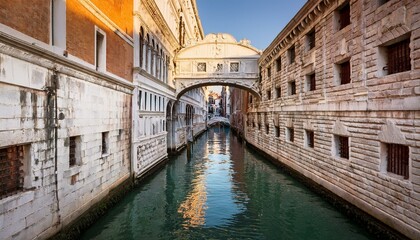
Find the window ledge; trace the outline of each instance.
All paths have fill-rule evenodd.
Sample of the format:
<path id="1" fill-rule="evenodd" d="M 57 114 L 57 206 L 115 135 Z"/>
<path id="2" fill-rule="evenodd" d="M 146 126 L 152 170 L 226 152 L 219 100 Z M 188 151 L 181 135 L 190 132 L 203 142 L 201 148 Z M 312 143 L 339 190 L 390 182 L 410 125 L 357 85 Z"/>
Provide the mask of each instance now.
<path id="1" fill-rule="evenodd" d="M 81 166 L 77 165 L 73 166 L 72 166 L 67 170 L 63 172 L 63 176 L 64 178 L 68 178 L 71 177 L 71 176 L 81 172 Z"/>
<path id="2" fill-rule="evenodd" d="M 1 209 L 0 214 L 2 214 L 12 209 L 14 209 L 20 206 L 33 200 L 34 200 L 34 189 L 28 190 L 23 189 L 25 190 L 23 190 L 5 198 L 0 200 L 0 205 L 2 205 Z"/>

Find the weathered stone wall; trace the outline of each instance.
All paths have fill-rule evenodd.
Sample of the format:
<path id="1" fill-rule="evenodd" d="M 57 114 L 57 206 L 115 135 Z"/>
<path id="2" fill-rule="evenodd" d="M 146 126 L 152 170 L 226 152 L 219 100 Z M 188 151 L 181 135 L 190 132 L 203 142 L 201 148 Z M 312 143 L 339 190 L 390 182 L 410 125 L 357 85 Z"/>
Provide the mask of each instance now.
<path id="1" fill-rule="evenodd" d="M 356 206 L 409 237 L 415 239 L 420 238 L 420 120 L 420 61 L 417 53 L 419 52 L 420 23 L 418 1 L 402 1 L 392 0 L 382 5 L 382 1 L 364 1 L 352 0 L 350 4 L 350 24 L 339 30 L 337 26 L 337 12 L 347 1 L 309 1 L 264 52 L 260 61 L 262 72 L 261 91 L 263 96 L 262 101 L 253 103 L 249 109 L 246 128 L 246 139 L 257 147 L 348 201 Z M 388 75 L 384 62 L 388 61 L 383 56 L 386 47 L 403 39 L 410 39 L 411 70 Z M 390 143 L 409 146 L 409 175 L 407 179 L 387 171 L 385 146 Z M 349 140 L 349 159 L 337 156 L 335 136 L 346 136 Z M 340 85 L 338 65 L 346 61 L 350 62 L 350 83 Z M 315 29 L 315 46 L 311 49 L 308 45 L 308 32 Z M 314 149 L 308 146 L 306 130 L 314 132 Z M 308 76 L 315 73 L 316 90 L 309 90 Z M 291 46 L 295 47 L 296 58 L 294 62 L 289 62 Z M 286 128 L 294 129 L 294 141 L 289 141 L 290 132 Z M 296 85 L 296 94 L 291 94 L 291 84 L 294 80 Z M 281 87 L 281 95 L 277 96 L 275 89 Z M 276 138 L 276 125 L 280 130 L 280 136 Z M 281 58 L 281 70 L 276 67 Z M 268 133 L 265 127 L 268 123 Z M 261 129 L 257 130 L 260 122 Z"/>
<path id="2" fill-rule="evenodd" d="M 0 148 L 6 148 L 15 145 L 25 145 L 25 156 L 23 160 L 24 188 L 17 193 L 0 199 L 0 239 L 17 238 L 21 239 L 42 238 L 49 236 L 74 219 L 103 197 L 113 188 L 130 176 L 130 147 L 131 129 L 130 125 L 131 91 L 129 86 L 110 84 L 109 79 L 69 65 L 56 62 L 23 50 L 16 46 L 0 44 L 0 60 L 0 90 L 1 94 L 0 115 Z M 69 166 L 69 137 L 78 136 L 77 158 L 75 166 Z M 57 138 L 55 138 L 55 104 L 54 75 L 57 75 L 57 116 L 62 120 L 57 120 Z M 107 132 L 107 153 L 102 152 L 102 132 Z M 55 169 L 57 169 L 57 182 L 55 176 Z"/>
<path id="3" fill-rule="evenodd" d="M 157 135 L 148 137 L 140 140 L 138 143 L 134 144 L 136 151 L 136 168 L 135 173 L 137 177 L 145 173 L 166 158 L 167 158 L 167 142 L 166 131 Z"/>

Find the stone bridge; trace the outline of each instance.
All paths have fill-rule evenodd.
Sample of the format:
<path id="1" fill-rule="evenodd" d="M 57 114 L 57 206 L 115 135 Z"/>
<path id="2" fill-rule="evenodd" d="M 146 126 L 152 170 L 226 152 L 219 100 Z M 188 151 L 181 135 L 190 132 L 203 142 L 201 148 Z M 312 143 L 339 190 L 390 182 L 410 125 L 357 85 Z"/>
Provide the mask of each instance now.
<path id="1" fill-rule="evenodd" d="M 260 98 L 260 93 L 258 85 L 259 77 L 258 60 L 261 54 L 259 50 L 251 46 L 249 40 L 242 40 L 238 43 L 234 37 L 228 34 L 208 34 L 202 41 L 190 43 L 188 46 L 179 51 L 174 60 L 176 65 L 175 70 L 175 77 L 176 96 L 178 100 L 185 92 L 198 87 L 216 85 L 226 85 L 244 89 L 249 91 L 258 98 Z"/>
<path id="2" fill-rule="evenodd" d="M 221 124 L 229 126 L 230 124 L 230 123 L 229 119 L 228 119 L 224 117 L 214 117 L 210 119 L 207 123 L 208 126 L 212 126 L 218 123 L 222 123 Z"/>

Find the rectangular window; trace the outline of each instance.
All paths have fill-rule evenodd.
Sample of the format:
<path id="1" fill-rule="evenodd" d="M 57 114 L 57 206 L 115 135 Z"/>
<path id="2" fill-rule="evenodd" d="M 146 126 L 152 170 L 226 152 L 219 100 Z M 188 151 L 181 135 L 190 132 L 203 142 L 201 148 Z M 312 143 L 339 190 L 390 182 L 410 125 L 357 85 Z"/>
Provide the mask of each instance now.
<path id="1" fill-rule="evenodd" d="M 269 124 L 266 124 L 265 126 L 266 134 L 269 134 Z"/>
<path id="2" fill-rule="evenodd" d="M 289 87 L 289 95 L 292 96 L 290 95 L 295 95 L 296 93 L 296 82 L 294 81 L 292 81 L 288 83 Z"/>
<path id="3" fill-rule="evenodd" d="M 239 72 L 239 62 L 232 62 L 234 63 L 230 63 L 230 72 Z"/>
<path id="4" fill-rule="evenodd" d="M 0 149 L 0 199 L 1 199 L 14 194 L 19 191 L 23 190 L 24 178 L 23 168 L 24 154 L 24 146 L 20 145 L 21 146 L 11 146 L 6 148 Z"/>
<path id="5" fill-rule="evenodd" d="M 311 73 L 313 74 L 306 75 L 306 83 L 307 81 L 306 87 L 307 91 L 312 91 L 316 90 L 316 84 L 315 77 L 315 73 Z"/>
<path id="6" fill-rule="evenodd" d="M 289 64 L 291 64 L 295 62 L 295 47 L 294 45 L 288 49 Z"/>
<path id="7" fill-rule="evenodd" d="M 108 153 L 109 143 L 108 145 L 109 141 L 109 132 L 102 132 L 102 144 L 101 146 L 102 150 L 102 154 L 106 154 Z"/>
<path id="8" fill-rule="evenodd" d="M 281 69 L 281 56 L 279 56 L 276 60 L 276 69 L 278 73 Z"/>
<path id="9" fill-rule="evenodd" d="M 277 138 L 280 137 L 280 127 L 279 126 L 275 126 L 275 135 Z"/>
<path id="10" fill-rule="evenodd" d="M 267 100 L 271 100 L 271 90 L 267 90 L 266 94 L 267 92 Z"/>
<path id="11" fill-rule="evenodd" d="M 261 130 L 261 123 L 258 123 L 258 130 Z"/>
<path id="12" fill-rule="evenodd" d="M 106 69 L 106 49 L 105 34 L 102 30 L 98 29 L 96 31 L 96 43 L 95 58 L 95 62 L 96 70 L 101 71 L 105 71 Z"/>
<path id="13" fill-rule="evenodd" d="M 388 70 L 388 74 L 392 74 L 400 72 L 409 71 L 411 70 L 410 48 L 410 46 L 409 48 L 410 40 L 411 39 L 406 39 L 402 41 L 391 45 L 387 47 L 387 60 L 388 64 L 387 68 Z"/>
<path id="14" fill-rule="evenodd" d="M 398 175 L 404 176 L 404 180 L 409 178 L 409 147 L 407 146 L 402 145 L 398 144 L 387 144 L 387 171 Z"/>
<path id="15" fill-rule="evenodd" d="M 76 165 L 76 137 L 70 137 L 69 140 L 69 166 L 71 167 Z"/>
<path id="16" fill-rule="evenodd" d="M 271 78 L 271 67 L 268 67 L 267 70 L 267 74 L 268 78 Z"/>
<path id="17" fill-rule="evenodd" d="M 197 64 L 197 72 L 206 72 L 206 64 L 205 62 L 201 62 Z"/>
<path id="18" fill-rule="evenodd" d="M 340 136 L 336 135 L 335 137 L 336 145 L 336 152 L 338 156 L 342 158 L 349 159 L 349 138 L 345 136 Z"/>
<path id="19" fill-rule="evenodd" d="M 139 91 L 138 106 L 140 111 L 142 108 L 142 91 Z"/>
<path id="20" fill-rule="evenodd" d="M 307 51 L 308 51 L 314 48 L 315 46 L 315 31 L 314 29 L 310 31 L 306 36 L 306 41 Z"/>
<path id="21" fill-rule="evenodd" d="M 306 136 L 306 146 L 310 148 L 314 148 L 314 132 L 309 130 L 305 130 Z"/>
<path id="22" fill-rule="evenodd" d="M 216 68 L 216 72 L 223 72 L 223 64 L 218 63 Z"/>
<path id="23" fill-rule="evenodd" d="M 338 23 L 339 27 L 338 29 L 340 30 L 344 28 L 349 25 L 350 25 L 350 5 L 349 3 L 345 3 L 338 11 Z"/>
<path id="24" fill-rule="evenodd" d="M 346 62 L 339 64 L 338 67 L 339 71 L 340 85 L 347 84 L 349 84 L 351 81 L 351 70 L 350 61 L 346 61 Z"/>
<path id="25" fill-rule="evenodd" d="M 275 89 L 276 93 L 276 97 L 279 98 L 281 97 L 281 87 L 276 87 Z"/>
<path id="26" fill-rule="evenodd" d="M 288 132 L 287 136 L 288 134 L 287 138 L 288 136 L 288 141 L 293 142 L 294 142 L 294 128 L 287 128 L 287 134 Z"/>
<path id="27" fill-rule="evenodd" d="M 157 97 L 155 94 L 154 101 L 154 106 L 155 104 L 154 109 L 156 112 L 157 110 Z"/>
<path id="28" fill-rule="evenodd" d="M 149 94 L 150 97 L 149 102 L 149 111 L 152 111 L 153 110 L 152 106 L 152 102 L 153 98 L 152 94 Z"/>

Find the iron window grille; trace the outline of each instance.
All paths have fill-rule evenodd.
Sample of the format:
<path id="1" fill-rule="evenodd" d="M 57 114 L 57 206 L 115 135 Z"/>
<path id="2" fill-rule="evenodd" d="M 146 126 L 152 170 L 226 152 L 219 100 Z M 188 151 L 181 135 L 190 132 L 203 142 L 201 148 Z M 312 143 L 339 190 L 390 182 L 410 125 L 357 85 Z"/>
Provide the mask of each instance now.
<path id="1" fill-rule="evenodd" d="M 279 98 L 281 97 L 281 87 L 277 87 L 275 88 L 276 92 L 276 97 Z"/>
<path id="2" fill-rule="evenodd" d="M 24 146 L 11 146 L 11 147 L 0 149 L 0 199 L 10 196 L 23 189 L 24 177 L 24 173 L 22 168 L 23 164 L 24 154 Z"/>
<path id="3" fill-rule="evenodd" d="M 267 99 L 270 100 L 271 100 L 271 90 L 267 90 Z"/>
<path id="4" fill-rule="evenodd" d="M 294 142 L 294 128 L 288 128 L 289 134 L 288 138 L 289 137 L 288 141 L 289 140 L 290 142 Z"/>
<path id="5" fill-rule="evenodd" d="M 388 60 L 387 58 L 388 64 L 387 68 L 388 70 L 388 74 L 390 74 L 407 71 L 411 70 L 410 48 L 409 45 L 411 40 L 407 39 L 400 42 L 394 44 L 387 47 L 388 55 L 387 53 L 388 58 Z"/>
<path id="6" fill-rule="evenodd" d="M 275 126 L 275 135 L 276 137 L 280 137 L 280 128 L 277 126 Z"/>
<path id="7" fill-rule="evenodd" d="M 281 57 L 278 57 L 276 60 L 276 69 L 278 73 L 281 69 Z"/>
<path id="8" fill-rule="evenodd" d="M 107 136 L 108 136 L 107 132 L 102 132 L 102 154 L 106 154 L 108 152 L 107 147 L 108 149 L 107 140 Z"/>
<path id="9" fill-rule="evenodd" d="M 76 137 L 70 137 L 69 140 L 69 165 L 70 167 L 76 165 Z"/>
<path id="10" fill-rule="evenodd" d="M 342 158 L 349 159 L 349 138 L 344 136 L 338 136 L 338 152 L 340 157 Z"/>
<path id="11" fill-rule="evenodd" d="M 296 83 L 297 82 L 293 81 L 289 83 L 290 89 L 290 95 L 295 95 L 296 93 Z"/>
<path id="12" fill-rule="evenodd" d="M 409 178 L 409 147 L 407 146 L 402 145 L 398 144 L 387 144 L 387 171 L 395 174 L 404 176 L 404 180 Z"/>
<path id="13" fill-rule="evenodd" d="M 295 56 L 296 58 L 295 51 L 295 46 L 293 46 L 288 50 L 289 54 L 289 63 L 291 64 L 295 62 Z"/>
<path id="14" fill-rule="evenodd" d="M 197 66 L 197 72 L 206 72 L 206 63 L 198 63 Z"/>
<path id="15" fill-rule="evenodd" d="M 350 5 L 351 4 L 347 3 L 338 11 L 339 15 L 339 30 L 340 30 L 344 28 L 349 25 L 350 25 Z"/>
<path id="16" fill-rule="evenodd" d="M 315 30 L 313 30 L 307 34 L 307 45 L 308 49 L 306 50 L 310 50 L 314 48 L 315 46 Z"/>
<path id="17" fill-rule="evenodd" d="M 347 61 L 339 65 L 340 71 L 340 83 L 341 85 L 350 83 L 351 81 L 351 70 L 350 61 Z"/>
<path id="18" fill-rule="evenodd" d="M 230 72 L 239 72 L 239 63 L 237 62 L 233 63 L 230 63 Z"/>
<path id="19" fill-rule="evenodd" d="M 311 148 L 314 148 L 314 132 L 312 131 L 307 130 L 306 132 L 307 134 L 307 146 Z"/>
<path id="20" fill-rule="evenodd" d="M 309 80 L 308 84 L 309 82 L 309 91 L 313 91 L 316 90 L 316 82 L 315 73 L 312 74 L 307 77 L 309 77 L 308 82 Z"/>

